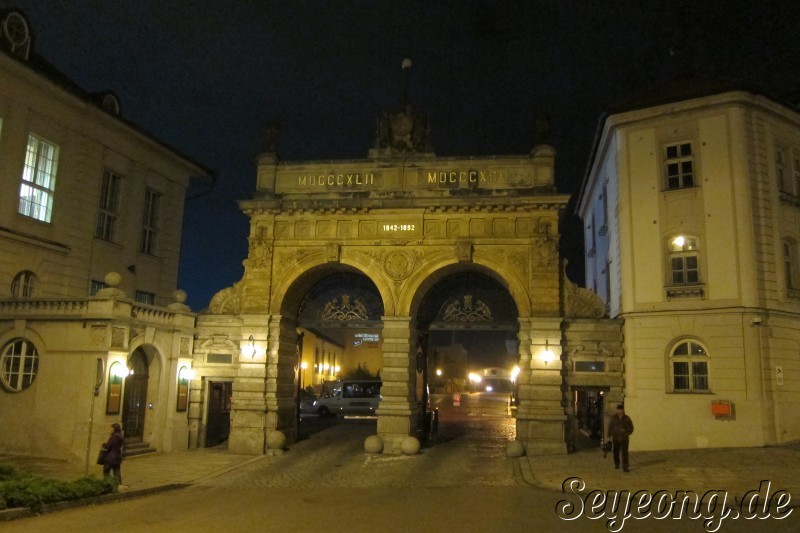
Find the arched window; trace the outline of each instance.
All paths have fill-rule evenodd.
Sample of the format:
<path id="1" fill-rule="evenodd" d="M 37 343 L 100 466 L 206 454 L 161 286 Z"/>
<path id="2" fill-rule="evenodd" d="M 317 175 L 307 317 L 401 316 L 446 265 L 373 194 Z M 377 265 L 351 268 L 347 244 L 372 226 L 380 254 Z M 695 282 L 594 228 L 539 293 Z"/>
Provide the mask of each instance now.
<path id="1" fill-rule="evenodd" d="M 671 285 L 691 285 L 700 283 L 699 264 L 698 241 L 696 237 L 685 235 L 677 235 L 669 240 L 668 245 L 671 281 Z"/>
<path id="2" fill-rule="evenodd" d="M 18 273 L 13 279 L 11 287 L 11 294 L 12 298 L 31 298 L 34 296 L 37 279 L 33 272 L 26 270 Z"/>
<path id="3" fill-rule="evenodd" d="M 709 380 L 708 355 L 706 349 L 697 341 L 689 339 L 678 342 L 672 349 L 670 356 L 672 379 L 672 391 L 677 392 L 709 392 Z"/>
<path id="4" fill-rule="evenodd" d="M 12 392 L 18 392 L 28 388 L 33 382 L 38 371 L 38 364 L 39 360 L 38 353 L 35 347 L 30 341 L 17 337 L 5 345 L 0 356 L 0 381 L 5 389 Z"/>

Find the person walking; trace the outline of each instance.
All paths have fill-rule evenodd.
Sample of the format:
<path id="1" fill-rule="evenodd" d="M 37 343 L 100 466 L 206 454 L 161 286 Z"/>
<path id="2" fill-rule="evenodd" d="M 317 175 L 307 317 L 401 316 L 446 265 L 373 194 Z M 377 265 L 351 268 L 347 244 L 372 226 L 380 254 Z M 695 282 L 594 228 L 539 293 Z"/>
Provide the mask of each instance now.
<path id="1" fill-rule="evenodd" d="M 122 449 L 123 443 L 123 438 L 121 426 L 117 423 L 111 424 L 112 431 L 107 442 L 103 444 L 103 448 L 106 450 L 103 467 L 103 471 L 104 477 L 109 478 L 109 473 L 113 473 L 113 476 L 116 480 L 118 485 L 122 484 L 121 475 Z"/>
<path id="2" fill-rule="evenodd" d="M 632 420 L 624 411 L 624 404 L 618 404 L 615 414 L 612 417 L 608 429 L 612 439 L 613 451 L 613 456 L 615 465 L 615 469 L 619 469 L 621 461 L 624 472 L 629 472 L 629 438 L 635 429 Z"/>

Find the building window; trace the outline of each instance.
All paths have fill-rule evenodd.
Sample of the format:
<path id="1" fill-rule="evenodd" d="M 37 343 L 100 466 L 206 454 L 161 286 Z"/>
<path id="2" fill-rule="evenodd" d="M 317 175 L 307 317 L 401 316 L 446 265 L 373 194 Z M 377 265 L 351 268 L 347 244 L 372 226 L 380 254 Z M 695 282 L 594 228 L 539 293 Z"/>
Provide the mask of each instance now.
<path id="1" fill-rule="evenodd" d="M 784 271 L 786 287 L 794 298 L 800 296 L 797 291 L 800 291 L 800 265 L 798 265 L 797 243 L 794 239 L 786 238 L 782 242 L 783 250 Z"/>
<path id="2" fill-rule="evenodd" d="M 699 270 L 699 259 L 697 241 L 695 237 L 683 235 L 679 235 L 669 240 L 669 255 L 671 279 L 671 285 L 690 285 L 700 283 Z"/>
<path id="3" fill-rule="evenodd" d="M 50 222 L 55 184 L 58 147 L 36 136 L 31 134 L 28 139 L 27 149 L 19 197 L 19 213 L 26 216 L 45 222 Z"/>
<path id="4" fill-rule="evenodd" d="M 26 270 L 18 273 L 14 278 L 11 285 L 11 297 L 19 299 L 22 298 L 32 298 L 35 292 L 37 281 L 37 279 L 34 273 Z"/>
<path id="5" fill-rule="evenodd" d="M 100 199 L 100 203 L 95 236 L 100 239 L 112 242 L 115 240 L 115 231 L 118 214 L 121 183 L 121 177 L 116 173 L 109 171 L 105 171 L 103 175 Z"/>
<path id="6" fill-rule="evenodd" d="M 28 388 L 33 382 L 37 374 L 39 358 L 35 346 L 25 339 L 17 338 L 5 345 L 0 360 L 0 381 L 5 389 L 12 392 L 18 392 Z"/>
<path id="7" fill-rule="evenodd" d="M 683 143 L 672 144 L 664 146 L 664 161 L 667 185 L 667 190 L 672 190 L 691 187 L 695 186 L 694 166 L 691 143 L 688 141 Z"/>
<path id="8" fill-rule="evenodd" d="M 673 392 L 709 392 L 708 355 L 704 347 L 692 340 L 684 340 L 675 345 L 670 355 L 672 370 Z"/>
<path id="9" fill-rule="evenodd" d="M 137 290 L 135 293 L 135 301 L 139 303 L 150 305 L 155 305 L 155 294 L 147 292 Z"/>
<path id="10" fill-rule="evenodd" d="M 151 189 L 147 189 L 145 193 L 145 201 L 142 225 L 141 238 L 139 251 L 151 255 L 155 255 L 156 245 L 158 215 L 159 211 L 160 195 Z"/>
<path id="11" fill-rule="evenodd" d="M 107 288 L 107 284 L 102 281 L 96 280 L 91 280 L 89 288 L 89 295 L 94 296 L 102 289 Z"/>

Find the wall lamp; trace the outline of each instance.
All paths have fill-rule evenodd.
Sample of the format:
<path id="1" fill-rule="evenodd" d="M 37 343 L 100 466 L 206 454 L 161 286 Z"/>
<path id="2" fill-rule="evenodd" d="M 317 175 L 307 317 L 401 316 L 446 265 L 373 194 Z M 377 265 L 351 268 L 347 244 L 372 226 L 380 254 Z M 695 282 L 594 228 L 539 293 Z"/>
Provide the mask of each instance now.
<path id="1" fill-rule="evenodd" d="M 242 356 L 252 359 L 256 356 L 256 349 L 253 335 L 250 335 L 247 342 L 241 349 Z"/>
<path id="2" fill-rule="evenodd" d="M 546 366 L 547 365 L 555 359 L 555 354 L 549 347 L 549 343 L 547 338 L 545 344 L 545 349 L 541 353 L 541 357 Z"/>

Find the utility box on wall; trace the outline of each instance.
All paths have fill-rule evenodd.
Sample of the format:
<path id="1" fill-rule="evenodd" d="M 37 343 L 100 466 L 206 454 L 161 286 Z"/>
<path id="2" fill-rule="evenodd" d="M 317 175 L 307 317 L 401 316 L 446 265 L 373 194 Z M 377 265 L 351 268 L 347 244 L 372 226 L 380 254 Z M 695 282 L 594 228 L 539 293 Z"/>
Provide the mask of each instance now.
<path id="1" fill-rule="evenodd" d="M 728 400 L 715 400 L 711 402 L 711 410 L 713 415 L 717 418 L 728 417 L 732 417 L 732 403 Z"/>

